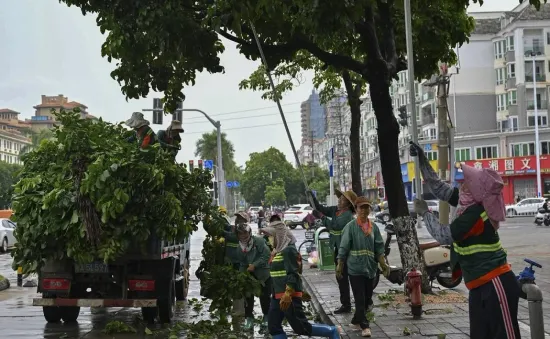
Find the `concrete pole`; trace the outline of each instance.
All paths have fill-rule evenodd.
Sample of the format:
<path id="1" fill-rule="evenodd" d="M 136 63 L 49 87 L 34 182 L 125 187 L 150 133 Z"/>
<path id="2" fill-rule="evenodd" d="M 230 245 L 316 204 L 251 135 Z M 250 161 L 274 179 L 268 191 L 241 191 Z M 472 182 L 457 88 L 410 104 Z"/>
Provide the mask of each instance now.
<path id="1" fill-rule="evenodd" d="M 533 52 L 532 57 L 533 57 L 532 62 L 533 79 L 534 101 L 535 139 L 536 166 L 537 182 L 537 196 L 542 198 L 542 187 L 540 167 L 540 147 L 539 132 L 538 113 L 537 86 L 536 72 L 535 59 L 535 55 Z"/>
<path id="2" fill-rule="evenodd" d="M 439 176 L 445 183 L 450 181 L 448 168 L 449 164 L 449 149 L 448 118 L 447 95 L 448 97 L 447 88 L 448 81 L 447 74 L 447 67 L 440 67 L 440 75 L 438 79 L 438 89 L 437 93 L 438 105 L 437 115 L 438 137 L 438 160 Z M 448 203 L 440 200 L 439 203 L 439 216 L 440 224 L 445 225 L 449 225 L 449 217 L 450 207 Z"/>
<path id="3" fill-rule="evenodd" d="M 225 194 L 226 190 L 223 166 L 222 153 L 221 125 L 219 121 L 216 122 L 217 134 L 217 152 L 218 174 L 218 179 L 219 201 L 219 206 L 225 206 L 226 197 Z"/>
<path id="4" fill-rule="evenodd" d="M 531 335 L 531 339 L 544 339 L 545 337 L 544 325 L 543 308 L 542 306 L 543 298 L 542 292 L 538 286 L 534 284 L 522 284 L 522 291 L 526 294 L 528 302 L 529 318 L 530 329 Z"/>

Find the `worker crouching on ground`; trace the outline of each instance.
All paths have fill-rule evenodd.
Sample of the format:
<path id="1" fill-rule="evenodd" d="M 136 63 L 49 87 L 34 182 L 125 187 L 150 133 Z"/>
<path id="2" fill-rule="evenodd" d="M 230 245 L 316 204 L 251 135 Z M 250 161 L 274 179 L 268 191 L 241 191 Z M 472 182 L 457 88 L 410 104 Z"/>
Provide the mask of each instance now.
<path id="1" fill-rule="evenodd" d="M 180 144 L 182 140 L 180 134 L 184 132 L 181 122 L 177 120 L 173 120 L 170 125 L 166 130 L 158 130 L 158 140 L 162 148 L 171 153 L 175 158 L 178 152 L 181 148 Z"/>
<path id="2" fill-rule="evenodd" d="M 138 112 L 133 112 L 131 118 L 125 122 L 126 125 L 134 130 L 134 135 L 128 138 L 128 142 L 137 142 L 141 149 L 147 148 L 150 145 L 156 143 L 157 139 L 155 134 L 153 130 L 148 126 L 150 125 L 149 121 L 145 119 L 142 113 Z"/>
<path id="3" fill-rule="evenodd" d="M 304 312 L 302 301 L 303 294 L 301 276 L 301 257 L 295 246 L 296 239 L 284 223 L 280 222 L 280 217 L 275 215 L 270 218 L 273 220 L 268 227 L 262 229 L 262 232 L 269 235 L 273 240 L 273 249 L 270 260 L 270 271 L 273 282 L 273 286 L 271 302 L 268 319 L 268 324 L 269 332 L 273 339 L 284 339 L 288 338 L 282 326 L 283 320 L 286 319 L 296 335 L 302 335 L 322 337 L 327 337 L 333 339 L 341 338 L 336 327 L 322 324 L 311 324 L 308 320 Z M 278 218 L 279 223 L 273 218 Z"/>
<path id="4" fill-rule="evenodd" d="M 322 220 L 325 226 L 330 232 L 330 245 L 334 252 L 334 261 L 337 265 L 337 259 L 342 233 L 345 226 L 354 219 L 355 210 L 354 206 L 357 195 L 352 191 L 342 192 L 335 188 L 335 192 L 338 198 L 338 205 L 329 207 L 321 205 L 311 191 L 307 192 L 312 196 L 315 206 L 311 206 L 323 214 Z M 352 311 L 351 304 L 349 281 L 347 270 L 344 263 L 343 274 L 337 280 L 339 289 L 341 306 L 334 311 L 335 314 L 349 313 Z"/>
<path id="5" fill-rule="evenodd" d="M 247 271 L 262 284 L 262 288 L 260 297 L 260 301 L 263 317 L 260 331 L 264 332 L 267 328 L 267 318 L 270 302 L 270 297 L 272 286 L 272 280 L 270 275 L 268 262 L 270 257 L 270 251 L 263 237 L 256 237 L 252 235 L 252 230 L 248 224 L 241 223 L 236 226 L 237 235 L 239 242 L 238 252 L 241 272 Z M 245 323 L 244 330 L 253 330 L 254 326 L 254 296 L 245 299 Z"/>
<path id="6" fill-rule="evenodd" d="M 517 318 L 520 289 L 515 276 L 507 259 L 506 251 L 502 247 L 498 233 L 499 223 L 505 220 L 505 206 L 502 195 L 503 181 L 496 171 L 488 168 L 479 169 L 462 164 L 461 168 L 464 174 L 464 181 L 460 188 L 459 195 L 459 206 L 457 210 L 457 217 L 450 225 L 451 234 L 454 241 L 451 253 L 451 266 L 453 270 L 453 278 L 463 275 L 466 286 L 470 291 L 469 302 L 470 335 L 471 339 L 513 339 L 520 338 L 520 332 Z"/>
<path id="7" fill-rule="evenodd" d="M 366 316 L 368 301 L 372 299 L 373 289 L 373 282 L 378 270 L 378 263 L 381 267 L 385 276 L 389 275 L 389 268 L 386 263 L 384 255 L 384 243 L 380 231 L 377 226 L 368 219 L 371 209 L 371 205 L 366 197 L 360 197 L 356 198 L 357 219 L 348 223 L 344 229 L 338 254 L 337 276 L 342 276 L 346 265 L 354 297 L 355 303 L 355 313 L 352 319 L 351 324 L 361 328 L 362 332 L 362 337 L 371 337 L 370 325 Z"/>

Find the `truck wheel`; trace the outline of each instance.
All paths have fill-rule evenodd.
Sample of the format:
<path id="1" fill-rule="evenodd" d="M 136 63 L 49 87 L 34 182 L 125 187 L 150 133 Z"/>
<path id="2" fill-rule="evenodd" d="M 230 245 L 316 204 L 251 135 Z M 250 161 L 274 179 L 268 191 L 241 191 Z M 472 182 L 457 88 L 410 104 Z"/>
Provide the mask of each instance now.
<path id="1" fill-rule="evenodd" d="M 190 276 L 189 269 L 190 269 L 188 260 L 186 262 L 182 273 L 184 278 L 176 282 L 175 287 L 176 300 L 181 301 L 186 300 L 188 293 L 190 281 Z"/>
<path id="2" fill-rule="evenodd" d="M 168 290 L 166 293 L 166 295 L 158 299 L 158 311 L 159 319 L 161 323 L 170 323 L 174 315 L 175 311 L 176 302 L 175 295 L 175 284 L 174 280 L 171 280 Z"/>
<path id="3" fill-rule="evenodd" d="M 43 306 L 43 313 L 45 320 L 49 323 L 57 323 L 61 321 L 62 315 L 62 311 L 59 307 L 55 306 Z"/>
<path id="4" fill-rule="evenodd" d="M 142 307 L 141 310 L 142 316 L 144 321 L 149 324 L 154 324 L 155 320 L 156 319 L 158 314 L 158 310 L 157 307 Z"/>
<path id="5" fill-rule="evenodd" d="M 63 307 L 59 308 L 61 312 L 61 316 L 64 322 L 76 322 L 79 316 L 80 311 L 80 307 L 76 306 L 72 307 Z"/>

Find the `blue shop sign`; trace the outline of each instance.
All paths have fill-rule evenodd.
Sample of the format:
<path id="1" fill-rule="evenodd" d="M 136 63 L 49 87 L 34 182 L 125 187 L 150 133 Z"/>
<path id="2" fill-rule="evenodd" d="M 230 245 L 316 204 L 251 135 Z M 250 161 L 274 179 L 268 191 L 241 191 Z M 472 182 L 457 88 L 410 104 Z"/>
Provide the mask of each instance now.
<path id="1" fill-rule="evenodd" d="M 405 164 L 401 164 L 401 168 L 402 180 L 404 183 L 409 182 L 408 173 L 408 168 L 406 162 Z"/>

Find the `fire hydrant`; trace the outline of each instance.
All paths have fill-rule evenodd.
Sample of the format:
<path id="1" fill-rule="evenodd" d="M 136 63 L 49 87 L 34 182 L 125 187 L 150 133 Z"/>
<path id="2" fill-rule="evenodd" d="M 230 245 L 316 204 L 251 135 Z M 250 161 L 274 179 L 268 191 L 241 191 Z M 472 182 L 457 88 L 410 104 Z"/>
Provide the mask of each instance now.
<path id="1" fill-rule="evenodd" d="M 406 278 L 407 276 L 405 287 L 408 296 L 410 300 L 411 312 L 413 316 L 413 319 L 417 319 L 421 317 L 422 313 L 422 295 L 421 288 L 422 276 L 421 272 L 417 271 L 416 268 L 412 268 L 412 270 L 406 274 Z"/>

